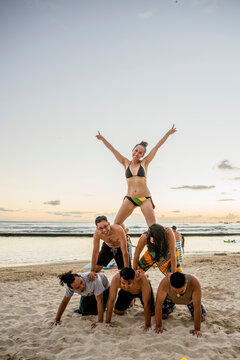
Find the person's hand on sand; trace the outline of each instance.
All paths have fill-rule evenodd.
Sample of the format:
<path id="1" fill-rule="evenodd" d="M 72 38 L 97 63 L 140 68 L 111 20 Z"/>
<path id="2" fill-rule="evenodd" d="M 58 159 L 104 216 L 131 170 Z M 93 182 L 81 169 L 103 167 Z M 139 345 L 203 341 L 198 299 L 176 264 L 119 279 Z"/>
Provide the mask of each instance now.
<path id="1" fill-rule="evenodd" d="M 98 278 L 98 274 L 94 272 L 90 272 L 87 276 L 90 281 L 94 281 L 96 277 L 97 278 Z"/>
<path id="2" fill-rule="evenodd" d="M 55 324 L 55 326 L 60 325 L 61 325 L 61 321 L 59 320 L 54 320 L 54 321 L 50 323 L 50 327 L 52 328 Z"/>
<path id="3" fill-rule="evenodd" d="M 97 136 L 96 134 L 97 139 L 102 140 L 103 140 L 103 136 L 101 135 L 99 131 L 98 132 Z"/>
<path id="4" fill-rule="evenodd" d="M 156 333 L 164 333 L 162 332 L 167 331 L 167 329 L 163 327 L 156 327 L 155 330 Z"/>
<path id="5" fill-rule="evenodd" d="M 107 325 L 105 326 L 109 327 L 113 327 L 113 324 L 110 322 L 109 322 L 105 324 Z"/>
<path id="6" fill-rule="evenodd" d="M 202 332 L 198 330 L 194 329 L 189 331 L 191 332 L 190 333 L 197 336 L 197 337 L 201 337 L 202 336 Z"/>
<path id="7" fill-rule="evenodd" d="M 177 130 L 175 126 L 175 124 L 173 124 L 172 128 L 166 133 L 169 135 L 170 135 L 176 132 Z"/>
<path id="8" fill-rule="evenodd" d="M 145 325 L 141 327 L 145 330 L 143 331 L 147 331 L 151 329 L 151 325 Z"/>

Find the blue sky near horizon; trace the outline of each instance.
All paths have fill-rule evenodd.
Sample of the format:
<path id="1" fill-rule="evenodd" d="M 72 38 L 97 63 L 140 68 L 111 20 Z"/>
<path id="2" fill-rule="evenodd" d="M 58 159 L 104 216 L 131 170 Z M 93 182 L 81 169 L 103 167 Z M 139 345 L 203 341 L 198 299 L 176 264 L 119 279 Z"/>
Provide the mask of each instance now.
<path id="1" fill-rule="evenodd" d="M 0 220 L 49 220 L 90 221 L 99 213 L 106 213 L 113 217 L 119 207 L 126 192 L 126 183 L 123 169 L 110 152 L 95 137 L 98 130 L 126 157 L 130 157 L 133 146 L 141 140 L 149 141 L 149 151 L 175 122 L 178 131 L 167 140 L 149 167 L 148 183 L 156 208 L 158 221 L 240 221 L 240 203 L 239 192 L 240 176 L 239 141 L 240 50 L 239 46 L 240 30 L 239 18 L 240 4 L 237 0 L 148 1 L 138 0 L 127 1 L 1 0 L 0 5 L 1 80 L 0 91 L 1 108 L 0 113 L 1 172 L 0 183 Z M 128 222 L 143 222 L 142 214 L 137 209 Z"/>

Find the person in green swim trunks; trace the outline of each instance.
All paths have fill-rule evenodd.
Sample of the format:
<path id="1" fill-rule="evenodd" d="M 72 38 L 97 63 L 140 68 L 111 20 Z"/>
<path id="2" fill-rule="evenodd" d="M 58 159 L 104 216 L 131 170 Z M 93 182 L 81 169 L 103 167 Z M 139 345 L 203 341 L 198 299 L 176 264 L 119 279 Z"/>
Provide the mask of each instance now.
<path id="1" fill-rule="evenodd" d="M 166 133 L 152 149 L 149 154 L 145 156 L 146 150 L 148 143 L 143 141 L 135 146 L 132 151 L 132 161 L 121 155 L 98 131 L 97 139 L 101 140 L 106 147 L 110 150 L 118 161 L 124 166 L 128 187 L 127 195 L 125 197 L 113 223 L 121 225 L 132 213 L 137 206 L 139 206 L 145 218 L 147 225 L 150 226 L 156 222 L 154 211 L 154 206 L 150 192 L 147 186 L 146 179 L 148 166 L 155 156 L 159 148 L 163 145 L 170 135 L 176 132 L 174 124 L 171 129 Z"/>

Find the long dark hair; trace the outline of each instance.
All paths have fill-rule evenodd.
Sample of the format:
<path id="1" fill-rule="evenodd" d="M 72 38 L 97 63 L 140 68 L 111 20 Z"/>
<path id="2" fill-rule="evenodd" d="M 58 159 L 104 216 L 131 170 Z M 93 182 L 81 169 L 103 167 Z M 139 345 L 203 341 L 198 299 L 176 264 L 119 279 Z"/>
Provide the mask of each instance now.
<path id="1" fill-rule="evenodd" d="M 154 253 L 155 253 L 154 260 L 159 261 L 160 257 L 166 257 L 169 251 L 169 247 L 168 236 L 166 231 L 164 227 L 158 224 L 154 224 L 149 227 L 149 228 L 146 234 L 147 236 L 147 247 L 149 252 Z M 151 243 L 150 240 L 151 236 L 154 240 L 154 243 Z"/>

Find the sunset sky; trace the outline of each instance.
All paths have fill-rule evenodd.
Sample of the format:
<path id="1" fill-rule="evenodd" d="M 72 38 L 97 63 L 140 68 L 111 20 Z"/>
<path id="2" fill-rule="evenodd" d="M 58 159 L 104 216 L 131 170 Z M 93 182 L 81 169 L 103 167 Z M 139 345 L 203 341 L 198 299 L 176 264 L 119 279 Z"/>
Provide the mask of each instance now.
<path id="1" fill-rule="evenodd" d="M 147 180 L 156 208 L 157 219 L 162 222 L 203 221 L 240 221 L 240 73 L 239 69 L 240 59 L 240 2 L 236 0 L 118 0 L 0 0 L 0 11 L 1 78 L 0 85 L 0 161 L 1 165 L 0 188 L 0 221 L 10 220 L 69 221 L 93 221 L 96 215 L 107 214 L 111 220 L 119 208 L 127 189 L 123 168 L 96 137 L 98 129 L 122 155 L 130 158 L 133 146 L 144 139 L 149 143 L 148 152 L 174 123 L 177 130 L 160 149 L 149 167 Z M 128 221 L 134 223 L 143 222 L 143 218 L 138 208 Z"/>

